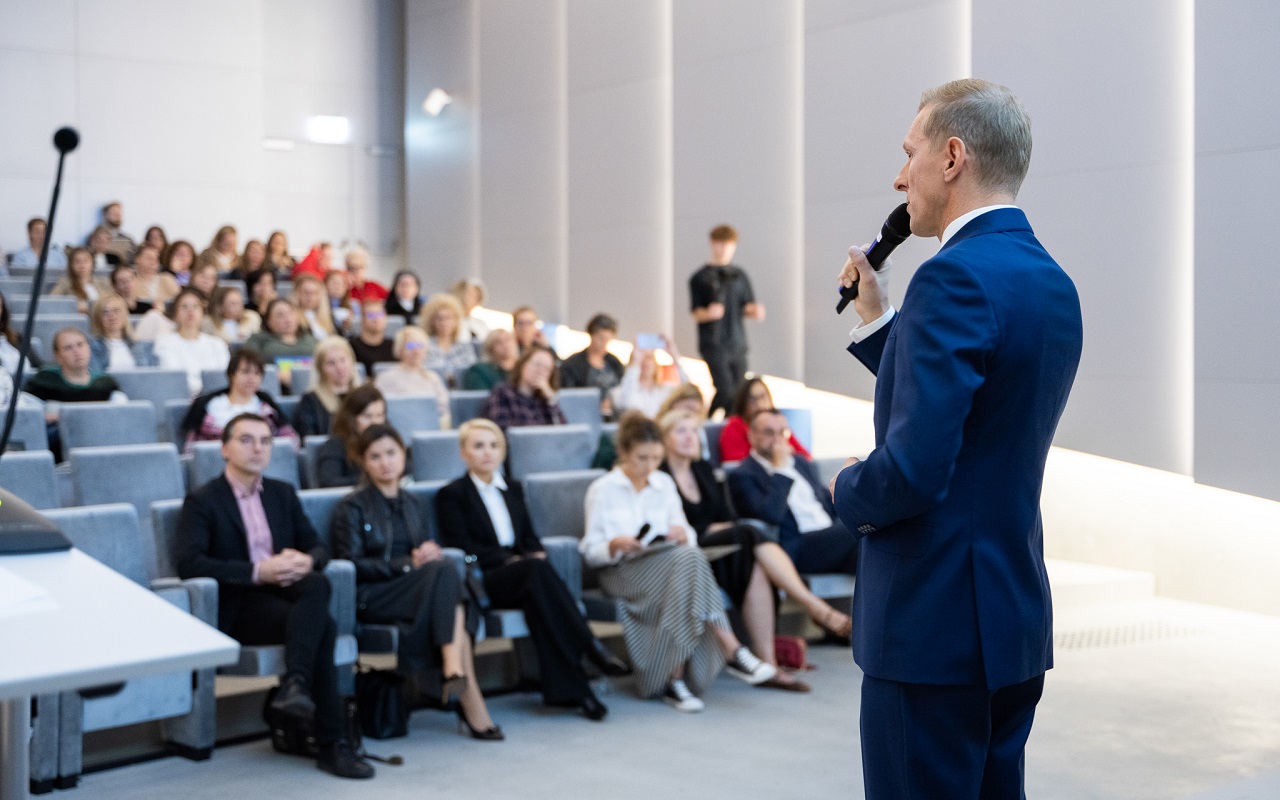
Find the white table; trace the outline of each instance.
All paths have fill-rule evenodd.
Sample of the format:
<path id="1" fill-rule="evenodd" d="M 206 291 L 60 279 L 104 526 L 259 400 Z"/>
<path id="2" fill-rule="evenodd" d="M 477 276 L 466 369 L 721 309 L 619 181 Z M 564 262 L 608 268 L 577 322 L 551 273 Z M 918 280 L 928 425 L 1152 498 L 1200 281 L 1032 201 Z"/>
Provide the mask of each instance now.
<path id="1" fill-rule="evenodd" d="M 0 580 L 44 595 L 19 604 L 0 605 L 0 755 L 0 800 L 17 800 L 28 797 L 30 710 L 31 696 L 115 683 L 155 674 L 189 671 L 232 663 L 238 659 L 238 643 L 77 550 L 52 553 L 0 556 Z"/>

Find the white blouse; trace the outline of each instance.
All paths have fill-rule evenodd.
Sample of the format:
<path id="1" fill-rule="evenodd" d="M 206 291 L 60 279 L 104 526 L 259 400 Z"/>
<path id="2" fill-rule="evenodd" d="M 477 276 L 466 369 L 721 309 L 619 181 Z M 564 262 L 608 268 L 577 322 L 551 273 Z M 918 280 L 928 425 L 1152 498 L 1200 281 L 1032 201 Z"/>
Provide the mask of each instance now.
<path id="1" fill-rule="evenodd" d="M 688 533 L 690 529 L 674 480 L 664 472 L 655 470 L 650 476 L 645 487 L 637 492 L 630 479 L 617 467 L 591 484 L 585 498 L 586 532 L 579 544 L 579 551 L 589 566 L 598 567 L 617 563 L 622 556 L 610 556 L 609 541 L 619 536 L 636 536 L 645 523 L 651 527 L 645 538 L 646 543 L 658 535 L 664 535 L 673 527 L 680 526 Z M 689 543 L 694 545 L 694 537 L 689 534 Z"/>

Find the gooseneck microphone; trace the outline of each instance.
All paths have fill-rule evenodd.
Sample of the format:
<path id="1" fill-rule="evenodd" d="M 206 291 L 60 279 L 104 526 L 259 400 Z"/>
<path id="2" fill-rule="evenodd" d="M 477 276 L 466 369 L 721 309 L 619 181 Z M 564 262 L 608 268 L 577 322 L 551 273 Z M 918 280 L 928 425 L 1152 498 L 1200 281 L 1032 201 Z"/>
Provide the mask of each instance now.
<path id="1" fill-rule="evenodd" d="M 894 249 L 911 235 L 909 214 L 906 202 L 894 209 L 883 224 L 880 234 L 865 253 L 866 258 L 874 270 L 879 271 L 888 257 Z M 851 287 L 840 287 L 841 298 L 836 308 L 837 313 L 842 313 L 846 306 L 858 296 L 858 283 L 854 282 Z"/>
<path id="2" fill-rule="evenodd" d="M 53 139 L 55 146 L 60 153 L 65 154 L 71 152 L 77 148 L 79 141 L 79 136 L 77 131 L 70 127 L 64 127 L 56 131 Z"/>

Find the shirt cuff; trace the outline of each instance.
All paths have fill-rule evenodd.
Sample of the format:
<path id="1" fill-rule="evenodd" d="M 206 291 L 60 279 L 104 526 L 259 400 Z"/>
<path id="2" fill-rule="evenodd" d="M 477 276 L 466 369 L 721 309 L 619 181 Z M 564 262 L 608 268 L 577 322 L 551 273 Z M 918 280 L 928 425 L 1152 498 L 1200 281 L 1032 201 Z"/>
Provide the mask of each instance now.
<path id="1" fill-rule="evenodd" d="M 259 576 L 259 564 L 255 563 L 252 567 L 252 571 L 251 578 L 252 583 L 256 585 L 261 583 Z"/>
<path id="2" fill-rule="evenodd" d="M 874 334 L 890 322 L 896 313 L 896 311 L 891 305 L 880 317 L 870 323 L 865 324 L 861 323 L 853 328 L 849 334 L 854 344 L 860 343 Z"/>

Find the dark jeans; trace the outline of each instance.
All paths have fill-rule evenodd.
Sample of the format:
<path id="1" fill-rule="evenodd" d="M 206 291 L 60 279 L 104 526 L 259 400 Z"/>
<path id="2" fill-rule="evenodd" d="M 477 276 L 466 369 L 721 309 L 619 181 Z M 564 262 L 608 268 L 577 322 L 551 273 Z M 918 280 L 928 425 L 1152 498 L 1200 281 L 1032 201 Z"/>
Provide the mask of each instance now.
<path id="1" fill-rule="evenodd" d="M 328 612 L 331 589 L 327 577 L 314 572 L 288 587 L 261 585 L 245 589 L 237 616 L 225 629 L 227 633 L 246 646 L 284 644 L 287 673 L 300 678 L 308 689 L 316 707 L 315 727 L 318 742 L 326 745 L 342 736 L 342 713 L 338 695 L 334 653 L 336 627 Z"/>
<path id="2" fill-rule="evenodd" d="M 700 353 L 707 364 L 716 392 L 708 411 L 708 417 L 718 408 L 724 409 L 727 416 L 730 412 L 733 398 L 739 386 L 743 383 L 747 369 L 747 355 L 746 351 L 738 352 L 702 351 Z"/>

